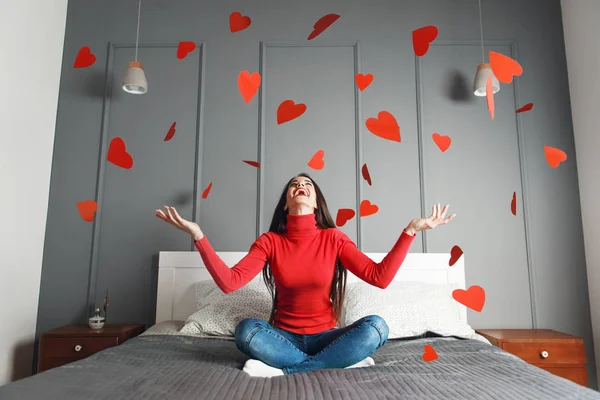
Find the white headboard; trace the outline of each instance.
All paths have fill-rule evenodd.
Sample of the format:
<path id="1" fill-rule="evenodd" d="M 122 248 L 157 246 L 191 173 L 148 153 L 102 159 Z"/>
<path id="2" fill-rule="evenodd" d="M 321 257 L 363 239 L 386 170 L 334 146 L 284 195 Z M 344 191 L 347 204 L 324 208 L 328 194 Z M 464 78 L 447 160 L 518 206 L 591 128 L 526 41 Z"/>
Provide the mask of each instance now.
<path id="1" fill-rule="evenodd" d="M 158 290 L 157 295 L 156 323 L 172 320 L 186 321 L 187 317 L 196 311 L 195 283 L 204 280 L 211 280 L 212 278 L 204 265 L 200 255 L 197 251 L 165 251 L 159 253 Z M 449 284 L 461 289 L 465 289 L 464 255 L 452 266 L 447 265 L 451 254 L 409 253 L 395 277 L 393 281 L 415 281 L 438 284 Z M 248 253 L 244 252 L 219 252 L 217 253 L 226 264 L 232 267 Z M 373 261 L 378 262 L 384 258 L 387 253 L 366 253 Z M 466 323 L 467 319 L 467 307 L 460 305 L 460 319 Z M 359 280 L 356 276 L 349 272 L 347 283 Z"/>

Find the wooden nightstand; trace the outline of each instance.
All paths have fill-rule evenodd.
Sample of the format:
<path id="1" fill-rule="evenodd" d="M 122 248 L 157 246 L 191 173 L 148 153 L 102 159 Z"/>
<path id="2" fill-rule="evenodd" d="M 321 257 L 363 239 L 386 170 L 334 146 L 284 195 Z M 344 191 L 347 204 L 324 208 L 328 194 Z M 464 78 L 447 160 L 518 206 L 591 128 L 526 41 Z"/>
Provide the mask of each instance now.
<path id="1" fill-rule="evenodd" d="M 40 336 L 39 345 L 38 364 L 37 373 L 42 372 L 46 370 L 67 364 L 87 357 L 108 348 L 118 345 L 142 333 L 145 329 L 145 325 L 125 325 L 109 324 L 98 330 L 93 330 L 87 325 L 68 325 L 44 333 Z"/>
<path id="2" fill-rule="evenodd" d="M 520 358 L 529 363 L 556 375 L 560 376 L 587 387 L 588 383 L 586 365 L 586 357 L 583 339 L 578 337 L 547 329 L 484 329 L 475 331 L 486 338 L 494 345 Z"/>

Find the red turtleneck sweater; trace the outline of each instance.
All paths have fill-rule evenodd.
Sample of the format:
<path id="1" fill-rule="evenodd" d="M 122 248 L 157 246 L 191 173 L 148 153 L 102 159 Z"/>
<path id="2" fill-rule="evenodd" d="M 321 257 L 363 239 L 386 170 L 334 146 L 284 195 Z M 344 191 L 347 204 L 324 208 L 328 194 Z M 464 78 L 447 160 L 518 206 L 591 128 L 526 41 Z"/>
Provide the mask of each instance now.
<path id="1" fill-rule="evenodd" d="M 314 213 L 306 215 L 288 215 L 285 234 L 269 232 L 262 234 L 252 245 L 247 255 L 231 269 L 218 256 L 205 236 L 195 244 L 207 269 L 220 289 L 228 294 L 244 286 L 260 272 L 266 261 L 270 264 L 278 294 L 274 323 L 276 327 L 300 334 L 313 334 L 336 327 L 336 322 L 330 297 L 331 284 L 333 279 L 336 259 L 339 258 L 345 268 L 364 281 L 379 288 L 385 288 L 390 284 L 405 258 L 414 237 L 403 231 L 391 250 L 380 263 L 376 263 L 358 249 L 347 235 L 335 228 L 321 229 L 317 227 Z"/>

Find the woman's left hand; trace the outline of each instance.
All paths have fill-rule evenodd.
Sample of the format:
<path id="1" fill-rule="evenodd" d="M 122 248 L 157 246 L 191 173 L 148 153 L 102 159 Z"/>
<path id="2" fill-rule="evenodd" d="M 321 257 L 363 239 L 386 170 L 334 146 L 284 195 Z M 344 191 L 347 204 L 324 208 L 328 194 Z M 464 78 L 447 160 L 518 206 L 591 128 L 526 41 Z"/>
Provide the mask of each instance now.
<path id="1" fill-rule="evenodd" d="M 432 215 L 427 218 L 417 218 L 412 220 L 405 230 L 407 234 L 413 235 L 417 232 L 424 230 L 432 229 L 440 225 L 446 224 L 454 218 L 456 214 L 453 214 L 445 218 L 449 205 L 444 206 L 444 208 L 440 210 L 440 204 L 432 206 Z"/>

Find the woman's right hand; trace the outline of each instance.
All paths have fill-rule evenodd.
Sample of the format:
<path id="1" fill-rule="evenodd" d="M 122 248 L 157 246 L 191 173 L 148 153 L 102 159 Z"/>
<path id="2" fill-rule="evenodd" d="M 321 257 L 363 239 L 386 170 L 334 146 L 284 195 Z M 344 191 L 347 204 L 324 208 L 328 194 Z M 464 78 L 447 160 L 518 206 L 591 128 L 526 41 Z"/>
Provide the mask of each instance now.
<path id="1" fill-rule="evenodd" d="M 191 235 L 195 241 L 201 240 L 204 236 L 198 224 L 184 219 L 179 215 L 174 207 L 165 206 L 166 213 L 159 209 L 156 210 L 156 216 L 161 219 L 171 224 L 177 228 Z"/>

